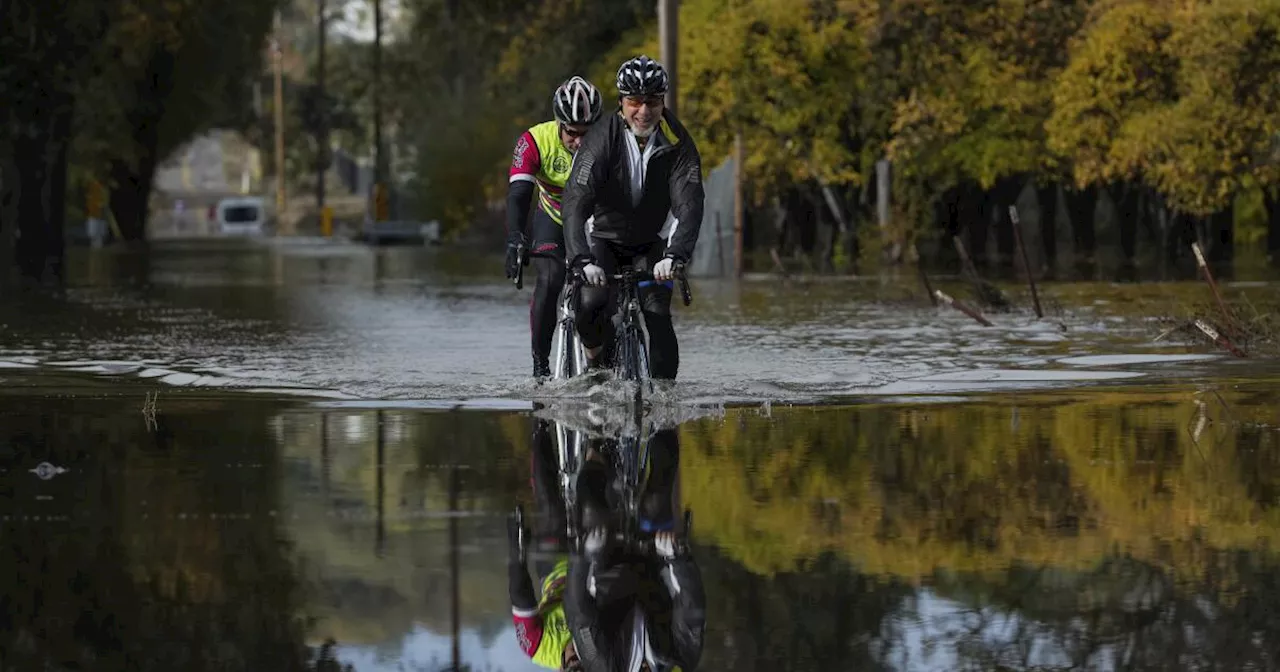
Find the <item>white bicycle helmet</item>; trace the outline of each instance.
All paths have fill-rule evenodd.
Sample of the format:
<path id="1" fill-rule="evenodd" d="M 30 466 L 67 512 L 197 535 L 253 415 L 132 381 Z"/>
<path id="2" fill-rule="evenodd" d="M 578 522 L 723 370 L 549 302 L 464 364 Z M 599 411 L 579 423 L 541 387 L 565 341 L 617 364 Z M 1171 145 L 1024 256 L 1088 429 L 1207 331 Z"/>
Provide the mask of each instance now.
<path id="1" fill-rule="evenodd" d="M 640 55 L 625 62 L 621 65 L 617 73 L 616 85 L 620 96 L 646 96 L 666 93 L 669 85 L 668 75 L 664 67 L 656 61 L 645 55 Z"/>
<path id="2" fill-rule="evenodd" d="M 554 117 L 564 125 L 586 125 L 594 123 L 599 117 L 602 109 L 602 98 L 600 93 L 591 83 L 579 76 L 574 76 L 559 86 L 553 96 Z"/>

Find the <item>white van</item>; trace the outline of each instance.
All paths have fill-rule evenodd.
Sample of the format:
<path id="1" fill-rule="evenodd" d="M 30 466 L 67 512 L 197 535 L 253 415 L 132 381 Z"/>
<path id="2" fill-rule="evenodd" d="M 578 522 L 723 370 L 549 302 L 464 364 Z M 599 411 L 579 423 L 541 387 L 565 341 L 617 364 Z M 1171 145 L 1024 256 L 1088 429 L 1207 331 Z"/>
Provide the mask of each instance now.
<path id="1" fill-rule="evenodd" d="M 218 231 L 224 235 L 262 235 L 264 223 L 266 219 L 265 202 L 263 198 L 257 197 L 234 197 L 221 199 L 217 204 L 214 211 L 214 221 Z"/>

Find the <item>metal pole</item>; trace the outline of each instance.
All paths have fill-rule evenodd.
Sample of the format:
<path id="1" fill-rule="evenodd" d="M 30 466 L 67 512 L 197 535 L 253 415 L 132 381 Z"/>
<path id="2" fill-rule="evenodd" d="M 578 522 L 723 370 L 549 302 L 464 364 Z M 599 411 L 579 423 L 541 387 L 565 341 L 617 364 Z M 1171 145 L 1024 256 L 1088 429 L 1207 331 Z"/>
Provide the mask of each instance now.
<path id="1" fill-rule="evenodd" d="M 677 114 L 678 93 L 678 22 L 679 15 L 678 0 L 659 0 L 657 9 L 660 37 L 660 59 L 668 74 L 669 80 L 669 86 L 666 96 L 665 105 L 673 114 Z"/>
<path id="2" fill-rule="evenodd" d="M 1222 314 L 1225 328 L 1234 334 L 1239 335 L 1239 329 L 1233 315 L 1226 305 L 1223 299 L 1211 270 L 1203 253 L 1202 248 L 1199 242 L 1193 242 L 1191 246 L 1198 267 L 1211 289 L 1216 302 Z"/>
<path id="3" fill-rule="evenodd" d="M 275 15 L 275 30 L 273 55 L 274 61 L 274 105 L 276 184 L 276 194 L 277 230 L 281 233 L 291 233 L 286 222 L 286 201 L 284 143 L 283 82 L 283 60 L 281 36 L 281 16 L 278 10 Z"/>
<path id="4" fill-rule="evenodd" d="M 375 153 L 374 170 L 374 183 L 380 186 L 385 180 L 382 129 L 381 73 L 382 27 L 381 0 L 373 0 L 375 37 L 374 42 L 373 65 L 374 149 Z"/>
<path id="5" fill-rule="evenodd" d="M 723 248 L 725 244 L 722 233 L 721 218 L 721 212 L 717 211 L 715 217 L 716 249 L 717 253 L 717 277 L 725 277 L 724 253 Z"/>
<path id="6" fill-rule="evenodd" d="M 1029 264 L 1029 259 L 1022 239 L 1020 223 L 1016 205 L 1009 205 L 1009 215 L 1013 233 L 1030 289 L 1037 318 L 1043 318 L 1043 312 L 1040 304 L 1032 270 Z"/>
<path id="7" fill-rule="evenodd" d="M 743 196 L 744 154 L 741 131 L 735 135 L 734 150 L 734 203 L 735 213 L 734 217 L 735 235 L 735 272 L 738 278 L 743 275 L 744 267 L 743 251 L 744 227 L 744 207 Z"/>
<path id="8" fill-rule="evenodd" d="M 318 153 L 317 161 L 316 206 L 318 212 L 323 212 L 325 204 L 325 178 L 329 165 L 329 141 L 327 101 L 325 77 L 326 69 L 325 53 L 327 28 L 326 21 L 326 0 L 318 0 L 318 21 L 317 86 L 319 110 L 319 125 L 317 137 Z"/>

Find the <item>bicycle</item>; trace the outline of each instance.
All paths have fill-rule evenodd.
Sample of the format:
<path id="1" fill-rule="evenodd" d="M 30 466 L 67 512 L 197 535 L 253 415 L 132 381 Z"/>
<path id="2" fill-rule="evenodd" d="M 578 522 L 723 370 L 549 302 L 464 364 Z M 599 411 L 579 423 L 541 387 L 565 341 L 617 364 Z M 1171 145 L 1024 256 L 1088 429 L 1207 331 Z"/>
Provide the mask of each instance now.
<path id="1" fill-rule="evenodd" d="M 578 292 L 578 287 L 573 283 L 566 283 L 561 291 L 557 304 L 557 326 L 553 336 L 551 380 L 565 380 L 586 371 L 586 355 L 576 331 L 575 320 Z M 523 289 L 524 269 L 528 261 L 528 253 L 524 245 L 520 244 L 517 248 L 516 274 L 512 280 L 517 290 Z"/>
<path id="2" fill-rule="evenodd" d="M 638 291 L 643 287 L 660 283 L 650 272 L 640 271 L 628 265 L 619 273 L 606 275 L 606 282 L 618 290 L 617 304 L 621 317 L 615 329 L 615 344 L 614 371 L 621 380 L 637 383 L 633 400 L 638 408 L 642 405 L 644 386 L 653 392 L 648 347 L 649 340 Z M 556 351 L 557 361 L 574 361 L 577 368 L 563 377 L 570 377 L 585 371 L 586 359 L 574 322 L 578 295 L 585 280 L 580 271 L 576 271 L 572 281 L 565 286 L 573 294 L 561 304 L 569 307 L 561 321 L 562 333 L 572 334 L 572 339 L 562 336 Z M 688 307 L 693 300 L 684 264 L 678 263 L 672 268 L 679 285 L 683 304 Z M 567 349 L 565 343 L 571 344 Z"/>

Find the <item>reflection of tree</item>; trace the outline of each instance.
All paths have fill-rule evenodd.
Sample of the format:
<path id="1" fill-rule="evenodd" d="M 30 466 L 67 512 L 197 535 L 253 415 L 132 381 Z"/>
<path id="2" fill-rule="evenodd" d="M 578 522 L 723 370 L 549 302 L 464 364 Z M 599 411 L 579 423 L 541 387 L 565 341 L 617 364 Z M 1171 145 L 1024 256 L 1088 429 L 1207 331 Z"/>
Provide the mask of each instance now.
<path id="1" fill-rule="evenodd" d="M 881 405 L 805 412 L 781 422 L 747 413 L 733 414 L 723 423 L 693 423 L 682 428 L 684 493 L 699 519 L 699 533 L 725 547 L 754 570 L 767 573 L 789 569 L 796 560 L 835 550 L 871 573 L 891 573 L 912 578 L 943 568 L 953 571 L 998 571 L 1014 562 L 1087 570 L 1118 546 L 1144 559 L 1196 575 L 1204 573 L 1197 556 L 1203 548 L 1250 548 L 1259 537 L 1280 542 L 1280 512 L 1258 494 L 1270 492 L 1280 472 L 1266 447 L 1276 440 L 1254 426 L 1215 421 L 1197 443 L 1188 431 L 1200 411 L 1185 391 L 1172 394 L 1092 393 L 1086 396 L 1059 394 L 980 404 L 919 407 Z"/>
<path id="2" fill-rule="evenodd" d="M 709 548 L 697 550 L 708 597 L 707 645 L 703 655 L 705 669 L 749 671 L 780 670 L 797 671 L 843 669 L 872 671 L 886 669 L 898 634 L 890 617 L 895 607 L 910 589 L 898 582 L 880 582 L 851 570 L 846 563 L 828 554 L 792 572 L 779 573 L 770 579 L 751 572 L 719 552 Z"/>
<path id="3" fill-rule="evenodd" d="M 1280 620 L 1273 606 L 1280 597 L 1276 563 L 1261 564 L 1243 554 L 1229 553 L 1214 557 L 1212 572 L 1233 572 L 1249 590 L 1224 594 L 1210 581 L 1179 583 L 1165 570 L 1123 557 L 1106 561 L 1090 572 L 1066 573 L 1018 568 L 989 579 L 967 576 L 950 577 L 937 585 L 938 591 L 967 605 L 963 611 L 932 623 L 917 613 L 917 626 L 948 639 L 967 669 L 1035 669 L 1035 665 L 1077 669 L 1274 669 L 1278 662 L 1273 642 L 1280 631 Z"/>
<path id="4" fill-rule="evenodd" d="M 1273 669 L 1278 662 L 1266 647 L 1280 636 L 1280 620 L 1268 606 L 1277 602 L 1274 547 L 1280 540 L 1280 514 L 1274 506 L 1280 467 L 1274 448 L 1278 434 L 1251 420 L 1275 401 L 1242 390 L 1223 394 L 1230 411 L 1214 401 L 1208 428 L 1196 439 L 1190 430 L 1201 412 L 1190 392 L 1061 393 L 1006 401 L 921 407 L 882 405 L 812 411 L 763 418 L 751 413 L 731 413 L 724 423 L 696 423 L 682 427 L 684 496 L 696 513 L 695 534 L 756 574 L 775 578 L 770 593 L 788 591 L 789 582 L 831 553 L 887 583 L 929 581 L 938 593 L 963 607 L 962 613 L 942 619 L 903 601 L 896 614 L 973 669 L 1026 669 L 1064 667 Z M 732 620 L 756 619 L 764 611 L 742 576 L 730 591 Z M 735 638 L 744 661 L 761 652 Z M 781 641 L 767 651 L 794 651 Z"/>
<path id="5" fill-rule="evenodd" d="M 5 554 L 14 559 L 11 570 L 0 575 L 0 658 L 7 669 L 250 670 L 313 670 L 298 609 L 297 584 L 269 512 L 277 508 L 279 465 L 265 428 L 267 415 L 263 402 L 225 402 L 218 413 L 203 412 L 198 403 L 161 399 L 164 438 L 147 432 L 134 400 L 77 401 L 75 407 L 51 402 L 28 406 L 27 414 L 7 415 L 0 427 L 0 442 L 17 448 L 12 465 L 29 465 L 45 460 L 71 470 L 46 484 L 14 468 L 7 478 L 15 484 L 8 512 L 33 512 L 42 520 L 4 523 Z"/>

